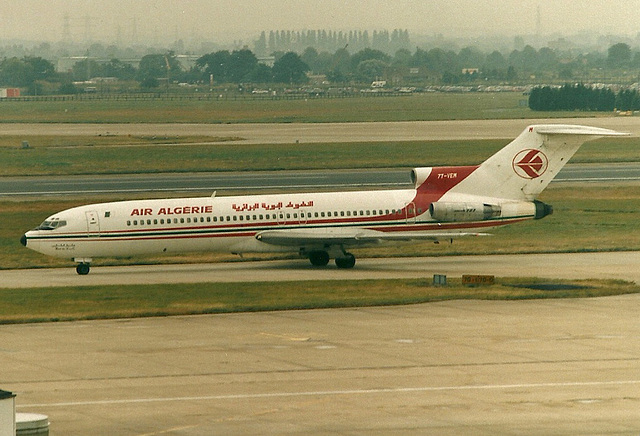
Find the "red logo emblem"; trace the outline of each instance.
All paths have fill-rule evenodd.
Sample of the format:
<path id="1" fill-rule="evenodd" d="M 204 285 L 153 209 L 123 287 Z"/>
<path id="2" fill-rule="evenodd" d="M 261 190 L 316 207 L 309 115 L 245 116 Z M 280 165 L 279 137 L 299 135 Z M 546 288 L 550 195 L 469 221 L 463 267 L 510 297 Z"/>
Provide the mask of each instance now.
<path id="1" fill-rule="evenodd" d="M 522 178 L 530 179 L 534 179 L 539 177 L 545 173 L 548 167 L 548 159 L 544 153 L 538 150 L 531 149 L 527 149 L 519 152 L 514 158 L 512 163 L 514 171 Z"/>

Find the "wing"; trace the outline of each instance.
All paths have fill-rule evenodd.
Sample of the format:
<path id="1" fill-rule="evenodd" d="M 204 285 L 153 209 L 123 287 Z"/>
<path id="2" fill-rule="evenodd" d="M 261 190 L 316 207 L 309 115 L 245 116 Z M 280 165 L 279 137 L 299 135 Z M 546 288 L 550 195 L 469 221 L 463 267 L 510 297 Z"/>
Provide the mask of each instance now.
<path id="1" fill-rule="evenodd" d="M 435 241 L 470 236 L 490 236 L 486 233 L 458 233 L 454 232 L 444 233 L 404 232 L 383 232 L 369 229 L 347 228 L 322 228 L 318 229 L 294 229 L 268 230 L 260 232 L 255 235 L 256 239 L 267 244 L 282 246 L 297 246 L 301 247 L 312 246 L 327 246 L 338 245 L 350 247 L 376 245 L 383 242 L 425 240 Z"/>

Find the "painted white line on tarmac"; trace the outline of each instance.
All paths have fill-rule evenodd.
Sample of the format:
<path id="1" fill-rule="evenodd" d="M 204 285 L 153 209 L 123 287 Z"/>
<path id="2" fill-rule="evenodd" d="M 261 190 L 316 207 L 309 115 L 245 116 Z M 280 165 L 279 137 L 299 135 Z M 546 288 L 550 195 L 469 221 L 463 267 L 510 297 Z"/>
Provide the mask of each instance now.
<path id="1" fill-rule="evenodd" d="M 640 380 L 621 380 L 619 381 L 565 382 L 487 385 L 416 387 L 396 388 L 366 389 L 320 391 L 280 392 L 256 394 L 241 394 L 198 396 L 147 398 L 108 400 L 84 401 L 49 403 L 21 404 L 16 408 L 61 407 L 132 404 L 167 402 L 241 400 L 272 398 L 282 398 L 324 396 L 362 395 L 375 394 L 387 394 L 456 391 L 487 390 L 527 389 L 542 388 L 595 387 L 640 385 Z"/>

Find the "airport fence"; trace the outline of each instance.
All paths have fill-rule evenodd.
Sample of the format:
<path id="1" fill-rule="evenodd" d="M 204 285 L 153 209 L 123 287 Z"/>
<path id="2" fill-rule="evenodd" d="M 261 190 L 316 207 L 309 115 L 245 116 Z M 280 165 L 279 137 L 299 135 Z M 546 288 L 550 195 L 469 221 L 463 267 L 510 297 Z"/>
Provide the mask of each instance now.
<path id="1" fill-rule="evenodd" d="M 144 93 L 108 93 L 61 95 L 31 96 L 24 96 L 13 98 L 6 98 L 0 99 L 0 103 L 17 102 L 44 102 L 107 101 L 266 101 L 320 99 L 376 98 L 395 97 L 406 97 L 413 94 L 393 91 L 371 92 L 339 93 L 333 94 L 329 93 L 289 94 L 253 94 L 195 93 L 176 93 L 166 92 Z"/>

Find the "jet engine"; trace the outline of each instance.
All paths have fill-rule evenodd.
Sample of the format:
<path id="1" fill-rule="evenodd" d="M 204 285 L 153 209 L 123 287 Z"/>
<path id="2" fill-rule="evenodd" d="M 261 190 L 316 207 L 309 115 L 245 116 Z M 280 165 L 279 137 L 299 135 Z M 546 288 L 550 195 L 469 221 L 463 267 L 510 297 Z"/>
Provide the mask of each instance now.
<path id="1" fill-rule="evenodd" d="M 431 167 L 424 167 L 420 168 L 416 168 L 412 169 L 411 174 L 411 180 L 417 190 L 420 186 L 424 183 L 431 173 L 433 168 Z"/>
<path id="2" fill-rule="evenodd" d="M 500 217 L 502 210 L 500 206 L 483 203 L 453 202 L 432 202 L 429 208 L 429 212 L 434 220 L 441 222 L 480 221 Z"/>

